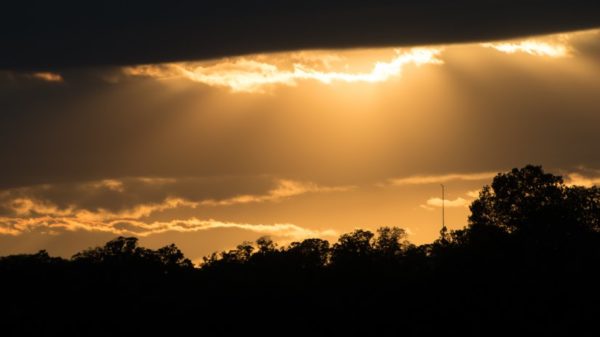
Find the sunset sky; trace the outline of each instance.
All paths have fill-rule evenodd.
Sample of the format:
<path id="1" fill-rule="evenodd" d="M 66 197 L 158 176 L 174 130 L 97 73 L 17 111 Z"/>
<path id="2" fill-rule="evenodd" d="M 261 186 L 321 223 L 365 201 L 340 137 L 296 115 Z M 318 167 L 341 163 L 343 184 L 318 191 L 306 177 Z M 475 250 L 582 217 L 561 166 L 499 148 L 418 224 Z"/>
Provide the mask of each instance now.
<path id="1" fill-rule="evenodd" d="M 0 255 L 48 250 L 53 255 L 69 256 L 82 249 L 98 245 L 120 235 L 139 237 L 142 245 L 153 248 L 174 242 L 194 261 L 216 250 L 230 249 L 242 241 L 268 235 L 283 244 L 313 236 L 334 241 L 338 235 L 359 228 L 374 230 L 383 225 L 404 227 L 413 243 L 432 242 L 441 228 L 441 183 L 446 186 L 446 223 L 451 230 L 467 225 L 468 205 L 496 173 L 530 164 L 543 165 L 547 171 L 563 175 L 567 183 L 589 186 L 600 183 L 600 32 L 599 25 L 583 16 L 582 23 L 565 21 L 559 25 L 524 24 L 515 29 L 481 30 L 479 35 L 458 26 L 456 35 L 412 34 L 408 22 L 396 36 L 387 33 L 369 41 L 382 27 L 368 27 L 355 44 L 332 33 L 321 39 L 297 38 L 286 44 L 276 33 L 270 41 L 260 37 L 242 44 L 242 37 L 218 33 L 237 42 L 238 49 L 198 42 L 187 55 L 180 34 L 176 48 L 162 42 L 169 34 L 159 35 L 156 47 L 133 49 L 121 53 L 109 51 L 111 34 L 97 41 L 101 51 L 96 55 L 85 41 L 69 50 L 46 41 L 47 49 L 24 43 L 21 55 L 15 50 L 21 41 L 35 42 L 36 34 L 1 36 L 9 51 L 0 62 Z M 56 28 L 56 37 L 76 38 Z"/>

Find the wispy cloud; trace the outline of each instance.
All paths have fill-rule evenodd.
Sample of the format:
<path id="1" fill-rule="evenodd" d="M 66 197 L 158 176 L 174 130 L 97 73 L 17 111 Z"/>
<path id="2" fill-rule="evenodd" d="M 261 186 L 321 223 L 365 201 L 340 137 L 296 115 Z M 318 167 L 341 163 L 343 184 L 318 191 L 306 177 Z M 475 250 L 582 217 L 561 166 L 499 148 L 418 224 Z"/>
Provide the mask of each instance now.
<path id="1" fill-rule="evenodd" d="M 66 216 L 72 214 L 72 209 L 60 209 L 59 207 L 48 201 L 42 200 L 38 200 L 31 198 L 16 198 L 5 202 L 4 207 L 12 211 L 15 215 L 20 216 L 44 215 L 49 214 L 60 216 Z"/>
<path id="2" fill-rule="evenodd" d="M 438 57 L 442 50 L 438 48 L 414 48 L 406 50 L 395 49 L 395 56 L 388 62 L 375 62 L 369 72 L 353 72 L 348 69 L 342 71 L 329 69 L 332 61 L 337 61 L 338 57 L 327 52 L 313 52 L 313 57 L 309 57 L 304 53 L 301 60 L 296 60 L 291 64 L 291 69 L 287 69 L 277 64 L 275 57 L 270 60 L 268 55 L 259 55 L 254 58 L 241 57 L 223 60 L 212 65 L 188 63 L 175 63 L 159 65 L 146 65 L 124 68 L 124 73 L 133 76 L 146 76 L 156 78 L 184 78 L 212 86 L 229 88 L 233 92 L 263 93 L 267 87 L 278 85 L 295 86 L 300 80 L 313 80 L 328 84 L 335 82 L 363 82 L 372 83 L 386 81 L 392 77 L 401 75 L 404 66 L 411 64 L 419 66 L 426 64 L 440 64 L 444 62 Z M 327 69 L 321 69 L 314 66 L 314 61 L 317 57 L 323 59 L 322 65 Z M 291 54 L 287 54 L 290 59 L 299 58 Z"/>
<path id="3" fill-rule="evenodd" d="M 442 200 L 441 198 L 431 198 L 427 200 L 426 204 L 427 206 L 436 207 L 442 207 L 443 204 L 446 207 L 454 208 L 455 207 L 463 207 L 468 206 L 470 202 L 464 198 L 458 197 L 457 199 L 451 200 L 446 199 Z"/>
<path id="4" fill-rule="evenodd" d="M 472 198 L 478 198 L 479 196 L 479 194 L 481 190 L 471 190 L 473 191 L 468 191 L 467 190 L 466 195 Z"/>
<path id="5" fill-rule="evenodd" d="M 200 206 L 228 206 L 237 204 L 274 202 L 308 193 L 323 193 L 347 191 L 353 188 L 352 186 L 321 186 L 315 183 L 281 179 L 276 181 L 275 187 L 264 194 L 242 195 L 224 199 L 189 200 L 184 198 L 170 196 L 159 202 L 143 202 L 121 210 L 111 210 L 103 208 L 84 208 L 76 204 L 61 207 L 49 200 L 23 195 L 12 198 L 7 193 L 3 193 L 4 201 L 1 206 L 8 211 L 7 215 L 0 217 L 0 235 L 16 235 L 40 229 L 50 234 L 61 230 L 68 231 L 75 231 L 79 230 L 111 233 L 119 235 L 130 235 L 145 236 L 172 231 L 179 232 L 193 232 L 223 228 L 233 228 L 276 236 L 282 239 L 299 239 L 309 237 L 336 236 L 336 232 L 332 230 L 309 230 L 293 224 L 250 224 L 218 221 L 213 219 L 201 220 L 195 217 L 186 219 L 178 219 L 167 221 L 153 221 L 150 217 L 156 213 L 183 208 L 196 208 Z M 85 188 L 104 189 L 121 193 L 125 190 L 123 180 L 108 179 L 84 184 Z M 162 182 L 153 178 L 148 183 L 152 184 Z"/>
<path id="6" fill-rule="evenodd" d="M 577 54 L 577 41 L 582 39 L 586 40 L 591 39 L 595 39 L 598 29 L 569 33 L 555 34 L 528 38 L 485 43 L 479 45 L 485 48 L 491 48 L 503 53 L 510 54 L 520 53 L 535 56 L 554 58 L 565 58 Z"/>
<path id="7" fill-rule="evenodd" d="M 312 237 L 334 237 L 338 235 L 336 231 L 331 229 L 321 230 L 312 230 L 292 224 L 274 224 L 270 225 L 224 222 L 211 219 L 205 220 L 194 218 L 179 220 L 146 222 L 132 219 L 105 221 L 98 221 L 91 219 L 81 219 L 76 217 L 60 216 L 43 216 L 32 218 L 22 218 L 0 217 L 0 234 L 9 235 L 20 235 L 31 231 L 42 230 L 49 232 L 66 231 L 78 231 L 101 232 L 119 235 L 133 235 L 142 237 L 169 232 L 196 232 L 227 228 L 238 229 L 273 236 L 284 239 L 295 240 Z"/>
<path id="8" fill-rule="evenodd" d="M 522 41 L 508 42 L 486 43 L 480 45 L 486 48 L 492 48 L 500 52 L 510 54 L 519 53 L 523 53 L 536 56 L 542 56 L 554 58 L 562 58 L 570 56 L 571 52 L 569 45 L 565 43 L 553 42 L 555 43 L 536 40 L 524 40 Z"/>
<path id="9" fill-rule="evenodd" d="M 30 73 L 30 77 L 36 79 L 49 82 L 63 82 L 64 80 L 61 74 L 50 72 L 36 72 L 31 74 Z"/>
<path id="10" fill-rule="evenodd" d="M 111 211 L 101 208 L 93 210 L 85 209 L 81 209 L 74 205 L 64 208 L 60 208 L 51 202 L 46 200 L 38 200 L 31 198 L 18 198 L 5 202 L 4 207 L 11 211 L 16 217 L 29 217 L 29 218 L 41 216 L 64 217 L 88 221 L 107 221 L 117 219 L 138 219 L 150 216 L 154 213 L 181 207 L 189 207 L 194 208 L 198 206 L 198 202 L 191 201 L 180 198 L 170 197 L 159 203 L 144 203 L 136 205 L 134 207 L 119 211 Z"/>
<path id="11" fill-rule="evenodd" d="M 277 186 L 265 194 L 259 195 L 241 195 L 230 198 L 219 200 L 210 199 L 201 201 L 200 204 L 206 206 L 228 206 L 238 204 L 272 202 L 308 193 L 318 193 L 341 192 L 348 191 L 355 188 L 352 186 L 336 186 L 332 187 L 326 186 L 320 186 L 314 183 L 308 182 L 302 182 L 291 180 L 282 179 L 277 181 Z"/>
<path id="12" fill-rule="evenodd" d="M 489 180 L 493 178 L 497 173 L 491 172 L 483 172 L 479 173 L 458 173 L 438 175 L 419 175 L 402 178 L 388 179 L 388 185 L 398 186 L 411 185 L 436 184 L 445 183 L 451 181 L 478 181 Z"/>
<path id="13" fill-rule="evenodd" d="M 418 206 L 428 211 L 432 211 L 436 208 L 441 208 L 442 206 L 448 208 L 454 208 L 467 207 L 471 204 L 473 200 L 479 197 L 479 190 L 474 190 L 472 191 L 468 191 L 464 194 L 469 198 L 458 197 L 454 199 L 443 199 L 438 197 L 434 197 L 430 198 L 423 204 Z"/>
<path id="14" fill-rule="evenodd" d="M 90 187 L 96 189 L 107 189 L 113 191 L 120 192 L 124 192 L 124 185 L 122 181 L 115 179 L 104 179 L 104 180 L 93 182 L 89 184 Z"/>
<path id="15" fill-rule="evenodd" d="M 145 184 L 152 185 L 158 185 L 171 184 L 177 182 L 177 179 L 173 178 L 157 177 L 137 177 L 135 179 Z"/>
<path id="16" fill-rule="evenodd" d="M 90 219 L 106 220 L 118 218 L 137 219 L 150 216 L 155 213 L 177 208 L 187 208 L 227 206 L 254 203 L 277 202 L 309 193 L 323 193 L 344 192 L 354 189 L 354 186 L 324 186 L 308 181 L 300 181 L 288 179 L 276 179 L 257 177 L 257 181 L 247 180 L 237 182 L 213 180 L 199 181 L 191 179 L 188 183 L 206 191 L 200 193 L 191 192 L 185 182 L 172 178 L 139 178 L 107 179 L 88 182 L 57 185 L 49 184 L 18 188 L 0 192 L 0 212 L 20 216 L 56 215 Z M 238 189 L 246 191 L 253 188 L 257 193 L 234 193 Z M 210 196 L 223 194 L 223 188 L 229 197 L 218 198 Z M 269 184 L 273 187 L 265 190 Z"/>

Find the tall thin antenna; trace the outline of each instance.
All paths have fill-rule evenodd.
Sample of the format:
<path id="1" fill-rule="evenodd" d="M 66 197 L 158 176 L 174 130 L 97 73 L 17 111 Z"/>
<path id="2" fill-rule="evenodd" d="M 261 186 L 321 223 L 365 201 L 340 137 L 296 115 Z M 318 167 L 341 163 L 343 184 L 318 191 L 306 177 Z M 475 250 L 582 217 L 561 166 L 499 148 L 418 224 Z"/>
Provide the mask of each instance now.
<path id="1" fill-rule="evenodd" d="M 442 183 L 441 185 L 442 191 L 442 228 L 445 228 L 445 187 Z"/>

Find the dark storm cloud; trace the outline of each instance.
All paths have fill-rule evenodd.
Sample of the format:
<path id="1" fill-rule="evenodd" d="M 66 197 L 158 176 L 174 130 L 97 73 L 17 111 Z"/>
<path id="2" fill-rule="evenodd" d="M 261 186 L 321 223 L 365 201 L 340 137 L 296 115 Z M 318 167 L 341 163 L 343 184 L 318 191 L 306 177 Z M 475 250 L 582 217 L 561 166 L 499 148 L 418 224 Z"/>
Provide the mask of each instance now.
<path id="1" fill-rule="evenodd" d="M 272 0 L 188 1 L 14 1 L 2 8 L 3 18 L 0 22 L 0 69 L 54 69 L 71 66 L 90 65 L 120 65 L 201 59 L 249 53 L 314 48 L 333 48 L 444 43 L 495 39 L 595 27 L 600 25 L 600 3 L 587 0 L 461 0 L 394 1 L 388 0 L 362 1 L 340 1 L 305 0 L 283 1 Z"/>

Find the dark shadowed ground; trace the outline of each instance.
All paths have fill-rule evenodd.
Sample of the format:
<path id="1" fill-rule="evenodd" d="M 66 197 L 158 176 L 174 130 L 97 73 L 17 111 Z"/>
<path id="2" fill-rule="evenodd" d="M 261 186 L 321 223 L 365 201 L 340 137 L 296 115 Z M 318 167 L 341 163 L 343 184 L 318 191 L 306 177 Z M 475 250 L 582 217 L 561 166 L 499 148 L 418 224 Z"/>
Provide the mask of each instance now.
<path id="1" fill-rule="evenodd" d="M 68 260 L 50 257 L 44 251 L 31 255 L 17 255 L 0 258 L 0 285 L 3 295 L 0 333 L 4 336 L 42 335 L 47 336 L 70 336 L 143 335 L 151 334 L 229 336 L 236 334 L 281 335 L 384 335 L 413 336 L 438 335 L 479 336 L 518 334 L 552 336 L 577 335 L 598 335 L 598 268 L 600 260 L 600 188 L 566 187 L 560 177 L 545 173 L 540 167 L 528 166 L 496 176 L 472 204 L 468 228 L 455 231 L 441 230 L 439 239 L 431 244 L 416 246 L 406 241 L 406 234 L 402 228 L 382 227 L 375 233 L 359 230 L 341 236 L 335 244 L 318 239 L 309 239 L 281 248 L 264 236 L 253 243 L 244 242 L 235 249 L 207 256 L 202 268 L 195 268 L 174 245 L 152 250 L 139 247 L 136 238 L 117 238 L 103 246 L 80 252 Z"/>

